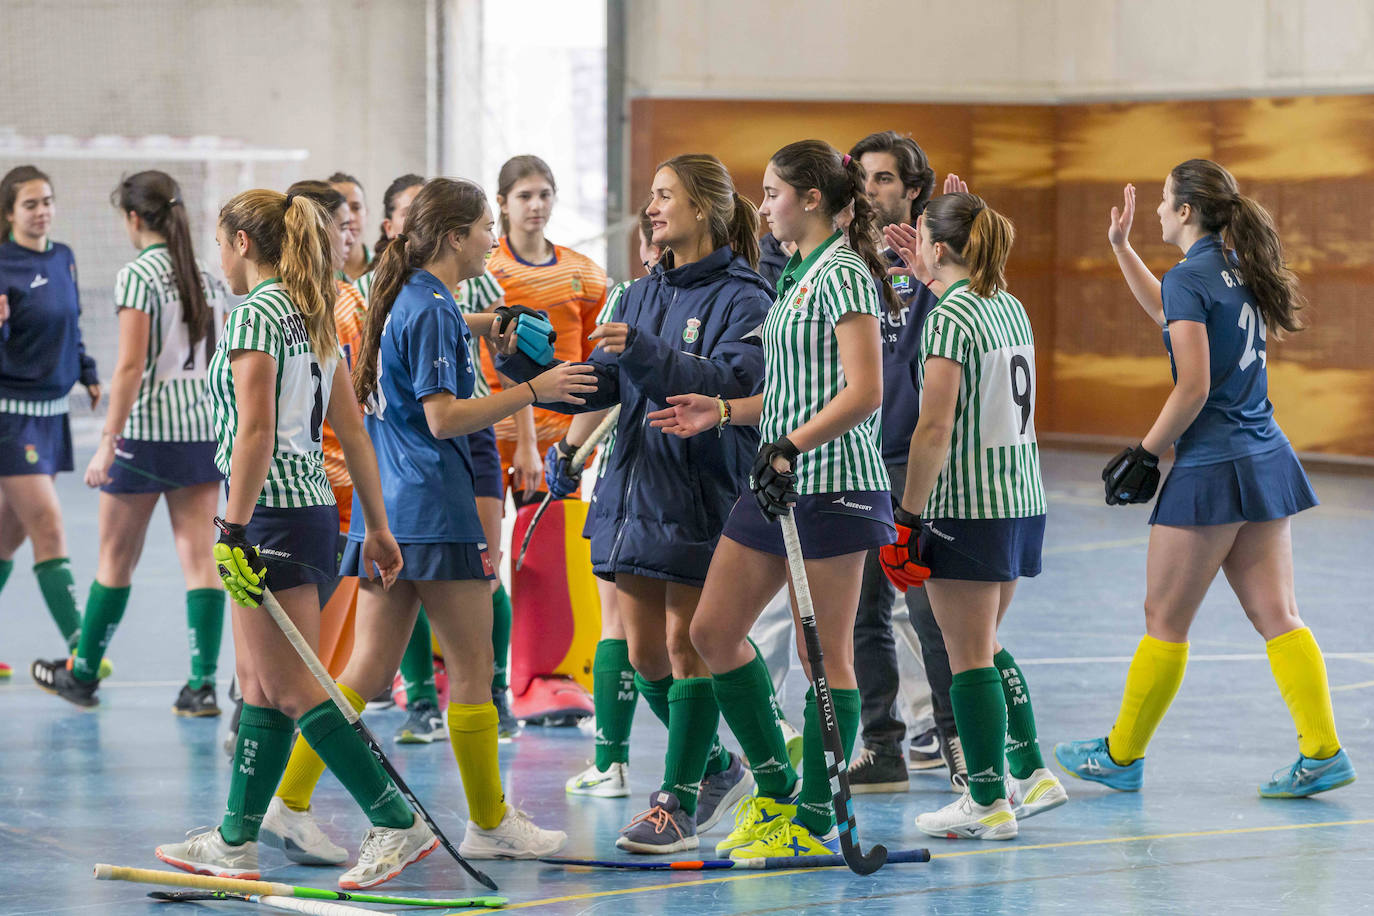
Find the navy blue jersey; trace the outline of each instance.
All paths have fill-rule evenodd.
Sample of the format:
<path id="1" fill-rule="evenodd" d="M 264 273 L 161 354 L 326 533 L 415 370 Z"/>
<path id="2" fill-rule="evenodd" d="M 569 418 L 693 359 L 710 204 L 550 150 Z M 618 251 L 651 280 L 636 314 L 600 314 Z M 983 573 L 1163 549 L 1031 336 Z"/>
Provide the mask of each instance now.
<path id="1" fill-rule="evenodd" d="M 10 241 L 0 244 L 0 293 L 8 297 L 10 317 L 0 328 L 0 400 L 34 402 L 63 399 L 78 381 L 89 385 L 99 382 L 94 360 L 86 355 L 79 325 L 80 306 L 74 258 L 70 248 L 60 243 L 51 243 L 46 251 L 37 252 Z"/>
<path id="2" fill-rule="evenodd" d="M 1164 275 L 1162 283 L 1163 308 L 1166 321 L 1163 336 L 1175 382 L 1178 376 L 1168 326 L 1176 321 L 1196 321 L 1206 325 L 1210 357 L 1210 393 L 1200 413 L 1175 444 L 1177 466 L 1206 465 L 1262 453 L 1288 443 L 1273 417 L 1273 407 L 1267 396 L 1266 329 L 1232 254 L 1225 250 L 1220 236 L 1207 236 L 1192 245 L 1184 258 Z"/>
<path id="3" fill-rule="evenodd" d="M 895 319 L 885 304 L 881 313 L 881 328 L 883 343 L 883 367 L 882 452 L 884 462 L 889 465 L 905 465 L 909 460 L 910 441 L 919 417 L 919 399 L 918 364 L 923 325 L 927 316 L 939 300 L 925 285 L 906 277 L 895 277 L 892 285 L 905 306 Z M 901 259 L 889 249 L 883 252 L 891 263 L 896 264 Z"/>
<path id="4" fill-rule="evenodd" d="M 377 456 L 388 523 L 396 540 L 402 543 L 486 543 L 474 499 L 474 476 L 466 436 L 438 440 L 430 431 L 420 399 L 436 392 L 447 392 L 459 398 L 470 398 L 476 382 L 469 349 L 469 332 L 450 291 L 429 271 L 414 270 L 396 298 L 384 326 L 379 346 L 377 390 L 365 423 Z M 365 529 L 361 507 L 355 494 L 349 540 L 362 541 Z"/>

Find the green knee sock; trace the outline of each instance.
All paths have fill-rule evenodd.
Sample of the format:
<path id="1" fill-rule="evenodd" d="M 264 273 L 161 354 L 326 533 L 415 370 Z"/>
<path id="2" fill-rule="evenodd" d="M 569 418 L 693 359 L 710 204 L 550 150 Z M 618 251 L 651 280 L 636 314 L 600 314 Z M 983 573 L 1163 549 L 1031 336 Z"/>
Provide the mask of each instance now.
<path id="1" fill-rule="evenodd" d="M 630 737 L 634 713 L 639 694 L 635 682 L 635 673 L 629 662 L 627 641 L 603 638 L 596 646 L 593 662 L 593 696 L 596 726 L 595 749 L 595 766 L 604 773 L 614 763 L 627 763 Z"/>
<path id="2" fill-rule="evenodd" d="M 1036 725 L 1028 687 L 1023 674 L 1012 655 L 1003 648 L 994 657 L 994 664 L 1000 675 L 1007 713 L 1007 740 L 1005 752 L 1011 774 L 1018 779 L 1023 779 L 1045 765 L 1038 743 Z"/>
<path id="3" fill-rule="evenodd" d="M 798 799 L 797 820 L 815 835 L 823 836 L 835 826 L 824 739 L 820 724 L 818 703 L 813 687 L 807 691 L 804 712 L 802 788 Z M 831 694 L 845 759 L 850 760 L 860 721 L 861 700 L 858 689 L 832 689 Z"/>
<path id="4" fill-rule="evenodd" d="M 14 564 L 13 560 L 0 560 L 0 590 L 2 590 L 10 575 L 13 569 Z"/>
<path id="5" fill-rule="evenodd" d="M 425 700 L 438 707 L 438 696 L 435 683 L 431 628 L 423 607 L 417 616 L 413 631 L 402 658 L 400 669 L 406 693 L 407 708 L 417 701 Z"/>
<path id="6" fill-rule="evenodd" d="M 404 828 L 413 824 L 414 815 L 398 789 L 379 764 L 368 747 L 331 700 L 326 700 L 298 719 L 302 736 L 354 798 L 374 826 Z"/>
<path id="7" fill-rule="evenodd" d="M 653 713 L 667 728 L 670 724 L 669 705 L 669 693 L 674 681 L 671 675 L 660 680 L 654 681 L 648 681 L 636 672 L 634 679 L 635 686 Z"/>
<path id="8" fill-rule="evenodd" d="M 707 760 L 717 742 L 715 736 L 720 716 L 710 677 L 676 679 L 670 690 L 668 700 L 670 712 L 664 776 L 662 789 L 675 795 L 687 813 L 696 813 L 700 784 L 705 772 Z"/>
<path id="9" fill-rule="evenodd" d="M 69 558 L 61 557 L 37 563 L 33 568 L 42 594 L 52 617 L 71 650 L 76 648 L 81 624 L 81 616 L 76 603 L 75 583 L 71 571 Z"/>
<path id="10" fill-rule="evenodd" d="M 294 733 L 294 724 L 290 718 L 275 709 L 260 707 L 245 703 L 242 708 L 232 768 L 227 808 L 219 830 L 227 843 L 237 845 L 257 839 L 261 822 L 287 764 Z"/>
<path id="11" fill-rule="evenodd" d="M 737 669 L 713 676 L 713 688 L 720 710 L 748 759 L 758 787 L 759 794 L 776 798 L 788 798 L 795 789 L 797 775 L 790 763 L 774 703 L 772 683 L 767 668 L 756 651 L 753 659 Z"/>
<path id="12" fill-rule="evenodd" d="M 969 789 L 974 801 L 981 805 L 988 805 L 1005 796 L 1005 749 L 1007 730 L 1007 705 L 1003 693 L 1001 679 L 995 667 L 969 669 L 953 675 L 950 696 L 957 729 L 969 773 Z"/>
<path id="13" fill-rule="evenodd" d="M 190 650 L 191 676 L 188 683 L 193 689 L 214 685 L 222 638 L 225 603 L 225 592 L 220 588 L 188 589 L 186 596 L 188 635 Z M 87 612 L 88 618 L 90 613 L 89 605 Z"/>
<path id="14" fill-rule="evenodd" d="M 492 595 L 493 622 L 492 633 L 492 641 L 494 653 L 494 672 L 492 684 L 493 693 L 505 691 L 508 686 L 508 664 L 511 640 L 512 620 L 512 608 L 510 598 L 502 584 Z"/>
<path id="15" fill-rule="evenodd" d="M 708 754 L 705 770 L 705 776 L 714 775 L 728 769 L 731 757 L 730 753 L 719 740 L 718 734 L 713 735 L 712 744 Z"/>
<path id="16" fill-rule="evenodd" d="M 72 669 L 73 676 L 79 680 L 89 682 L 97 679 L 101 660 L 126 609 L 131 587 L 109 588 L 93 580 L 90 590 L 80 631 L 76 655 Z"/>

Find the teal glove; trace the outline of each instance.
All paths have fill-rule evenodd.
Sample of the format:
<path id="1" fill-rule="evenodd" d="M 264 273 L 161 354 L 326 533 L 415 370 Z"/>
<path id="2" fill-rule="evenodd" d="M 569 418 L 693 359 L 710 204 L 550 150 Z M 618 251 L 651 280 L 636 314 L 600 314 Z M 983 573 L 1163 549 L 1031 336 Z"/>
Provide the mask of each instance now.
<path id="1" fill-rule="evenodd" d="M 258 607 L 265 588 L 266 568 L 256 548 L 247 542 L 245 526 L 228 523 L 217 516 L 214 521 L 221 532 L 220 538 L 213 548 L 214 559 L 226 590 L 237 604 L 243 607 L 254 608 Z"/>

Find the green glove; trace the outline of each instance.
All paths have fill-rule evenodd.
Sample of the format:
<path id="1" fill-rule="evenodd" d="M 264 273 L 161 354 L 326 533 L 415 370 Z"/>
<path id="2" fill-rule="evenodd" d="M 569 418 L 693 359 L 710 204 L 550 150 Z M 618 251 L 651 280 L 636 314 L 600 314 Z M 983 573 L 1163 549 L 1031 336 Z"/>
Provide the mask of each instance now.
<path id="1" fill-rule="evenodd" d="M 265 587 L 266 567 L 255 547 L 247 542 L 245 526 L 229 523 L 217 516 L 214 521 L 221 532 L 220 538 L 213 548 L 214 557 L 226 591 L 238 605 L 250 608 L 258 607 Z"/>

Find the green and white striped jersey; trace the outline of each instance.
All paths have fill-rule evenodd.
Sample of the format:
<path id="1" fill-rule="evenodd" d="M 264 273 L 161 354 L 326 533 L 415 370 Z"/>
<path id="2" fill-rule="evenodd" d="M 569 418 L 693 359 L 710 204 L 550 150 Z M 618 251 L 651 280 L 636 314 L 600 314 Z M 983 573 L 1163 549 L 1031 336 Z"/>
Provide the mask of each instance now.
<path id="1" fill-rule="evenodd" d="M 478 314 L 486 311 L 506 294 L 497 279 L 491 272 L 487 271 L 483 275 L 460 282 L 458 289 L 454 291 L 455 301 L 461 314 Z M 490 386 L 482 369 L 481 358 L 481 336 L 474 333 L 470 339 L 470 356 L 475 377 L 473 397 L 485 397 L 491 394 Z"/>
<path id="2" fill-rule="evenodd" d="M 145 249 L 118 273 L 115 285 L 115 311 L 128 308 L 148 314 L 150 321 L 148 342 L 139 388 L 121 436 L 136 440 L 163 442 L 202 442 L 215 440 L 213 413 L 206 386 L 206 373 L 224 317 L 226 289 L 198 264 L 207 303 L 213 312 L 207 337 L 194 346 L 190 343 L 169 250 L 165 244 L 156 244 Z"/>
<path id="3" fill-rule="evenodd" d="M 370 293 L 374 283 L 376 270 L 375 266 L 370 266 L 368 270 L 357 278 L 352 281 L 352 285 L 356 288 L 366 304 L 370 301 Z"/>
<path id="4" fill-rule="evenodd" d="M 334 504 L 334 497 L 323 466 L 322 428 L 330 396 L 337 356 L 321 364 L 313 352 L 303 316 L 276 277 L 259 284 L 229 315 L 224 334 L 211 360 L 208 377 L 218 442 L 216 465 L 223 474 L 229 475 L 239 416 L 229 358 L 235 350 L 258 350 L 271 355 L 276 362 L 276 440 L 266 482 L 257 502 L 267 507 L 288 508 Z"/>
<path id="5" fill-rule="evenodd" d="M 765 443 L 788 434 L 815 415 L 845 387 L 845 378 L 834 327 L 849 312 L 880 316 L 880 305 L 875 284 L 862 258 L 844 243 L 838 231 L 803 260 L 794 253 L 778 281 L 778 294 L 762 328 L 765 363 L 764 397 L 760 430 Z M 795 467 L 800 495 L 858 490 L 889 490 L 890 481 L 881 456 L 879 415 L 877 411 L 839 437 L 799 456 Z"/>
<path id="6" fill-rule="evenodd" d="M 620 301 L 626 291 L 630 286 L 633 280 L 627 280 L 618 284 L 609 290 L 605 303 L 596 319 L 597 325 L 613 321 Z M 598 463 L 598 479 L 605 475 L 609 467 L 609 461 L 616 439 L 616 430 L 614 426 L 602 441 L 600 448 L 601 453 Z"/>
<path id="7" fill-rule="evenodd" d="M 923 330 L 919 374 L 923 386 L 926 358 L 942 357 L 962 364 L 962 374 L 949 453 L 922 515 L 929 518 L 997 519 L 1036 516 L 1046 511 L 1034 423 L 1035 391 L 1035 360 L 1033 331 L 1021 302 L 1004 290 L 987 299 L 976 295 L 965 280 L 952 284 L 929 314 Z"/>

